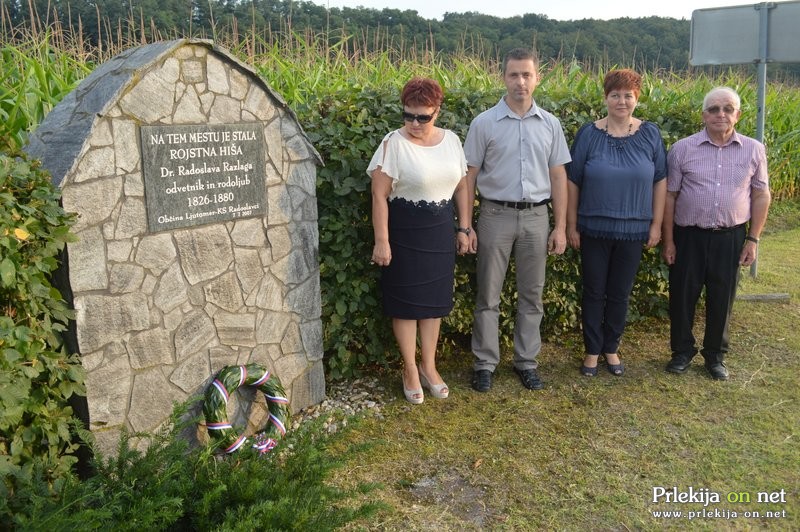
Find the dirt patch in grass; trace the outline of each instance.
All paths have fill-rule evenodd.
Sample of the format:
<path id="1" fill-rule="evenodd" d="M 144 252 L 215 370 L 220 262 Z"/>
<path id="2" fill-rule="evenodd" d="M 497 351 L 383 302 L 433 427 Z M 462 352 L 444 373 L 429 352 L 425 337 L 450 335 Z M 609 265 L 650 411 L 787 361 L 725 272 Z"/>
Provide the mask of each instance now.
<path id="1" fill-rule="evenodd" d="M 456 470 L 444 470 L 433 474 L 420 477 L 408 488 L 413 501 L 412 508 L 416 506 L 422 512 L 427 512 L 427 508 L 434 506 L 441 508 L 449 514 L 455 516 L 466 525 L 480 529 L 489 527 L 504 518 L 493 510 L 487 496 L 487 491 L 481 486 L 477 486 L 473 484 Z M 438 528 L 438 523 L 434 519 L 426 524 L 423 519 L 421 525 L 425 526 L 429 525 L 432 530 Z"/>

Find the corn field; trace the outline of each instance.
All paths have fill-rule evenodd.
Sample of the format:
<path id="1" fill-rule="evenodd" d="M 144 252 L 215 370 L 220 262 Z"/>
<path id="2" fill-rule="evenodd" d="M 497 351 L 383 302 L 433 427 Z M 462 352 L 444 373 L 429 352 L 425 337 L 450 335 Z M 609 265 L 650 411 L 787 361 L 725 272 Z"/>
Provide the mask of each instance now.
<path id="1" fill-rule="evenodd" d="M 251 65 L 294 108 L 303 123 L 303 112 L 312 112 L 320 101 L 336 101 L 338 94 L 356 89 L 399 89 L 406 80 L 415 75 L 429 76 L 440 81 L 446 92 L 503 93 L 497 59 L 466 52 L 449 56 L 429 53 L 422 55 L 389 46 L 380 53 L 367 53 L 357 37 L 342 38 L 332 46 L 328 35 L 297 34 L 285 30 L 273 33 L 253 30 L 241 36 L 238 32 L 219 33 L 217 43 Z M 0 138 L 3 146 L 21 147 L 46 114 L 97 65 L 129 47 L 141 44 L 141 37 L 118 35 L 104 44 L 93 47 L 57 27 L 23 31 L 9 28 L 3 20 L 0 67 Z M 668 148 L 684 132 L 694 132 L 700 128 L 700 108 L 704 94 L 715 85 L 729 85 L 740 93 L 743 103 L 743 115 L 737 129 L 744 134 L 754 136 L 756 119 L 756 81 L 732 70 L 714 75 L 667 72 L 645 72 L 639 109 L 661 126 Z M 796 197 L 800 192 L 800 88 L 778 83 L 768 85 L 766 97 L 766 119 L 764 141 L 767 146 L 773 195 L 776 199 Z M 561 61 L 542 65 L 542 81 L 535 95 L 538 101 L 561 118 L 570 139 L 581 119 L 602 114 L 602 76 L 606 68 Z"/>

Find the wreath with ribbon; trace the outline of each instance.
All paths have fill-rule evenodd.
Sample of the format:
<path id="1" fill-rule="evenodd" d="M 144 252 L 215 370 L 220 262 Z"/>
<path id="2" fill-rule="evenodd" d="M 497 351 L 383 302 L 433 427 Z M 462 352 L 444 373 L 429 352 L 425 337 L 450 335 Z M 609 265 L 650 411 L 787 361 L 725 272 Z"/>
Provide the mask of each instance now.
<path id="1" fill-rule="evenodd" d="M 265 430 L 255 436 L 255 443 L 251 446 L 262 454 L 269 452 L 277 445 L 277 440 L 286 433 L 286 422 L 289 416 L 288 399 L 278 378 L 260 365 L 252 363 L 247 365 L 227 366 L 220 370 L 205 392 L 203 410 L 209 436 L 222 447 L 225 453 L 232 453 L 241 448 L 248 439 L 243 432 L 236 430 L 227 419 L 227 405 L 230 395 L 237 389 L 243 386 L 253 386 L 264 394 L 269 412 L 269 419 Z"/>

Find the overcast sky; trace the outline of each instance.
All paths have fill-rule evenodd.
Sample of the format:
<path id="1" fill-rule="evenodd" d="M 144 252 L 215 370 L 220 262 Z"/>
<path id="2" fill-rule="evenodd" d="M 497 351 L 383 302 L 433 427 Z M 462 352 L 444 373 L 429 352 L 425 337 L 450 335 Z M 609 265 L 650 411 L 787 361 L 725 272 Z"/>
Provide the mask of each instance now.
<path id="1" fill-rule="evenodd" d="M 572 0 L 531 0 L 525 1 L 501 0 L 334 0 L 310 0 L 316 4 L 330 8 L 339 7 L 360 7 L 378 9 L 386 8 L 417 11 L 420 16 L 427 19 L 441 19 L 444 13 L 478 12 L 504 18 L 531 13 L 543 15 L 555 20 L 572 20 L 590 18 L 606 20 L 625 17 L 636 18 L 650 16 L 670 17 L 691 20 L 693 10 L 710 8 L 731 6 L 754 5 L 762 2 L 743 2 L 719 0 Z"/>

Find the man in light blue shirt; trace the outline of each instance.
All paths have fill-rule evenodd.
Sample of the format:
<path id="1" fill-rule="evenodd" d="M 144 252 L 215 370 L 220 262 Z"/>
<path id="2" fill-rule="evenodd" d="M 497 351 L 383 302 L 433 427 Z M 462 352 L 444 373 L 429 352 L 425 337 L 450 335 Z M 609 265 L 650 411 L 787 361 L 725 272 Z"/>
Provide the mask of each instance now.
<path id="1" fill-rule="evenodd" d="M 477 247 L 478 259 L 477 267 L 478 287 L 472 337 L 472 350 L 475 357 L 472 388 L 483 393 L 491 388 L 493 373 L 500 360 L 499 341 L 499 309 L 501 292 L 512 250 L 515 258 L 518 302 L 514 336 L 514 369 L 526 389 L 539 390 L 544 387 L 538 373 L 536 358 L 541 348 L 540 324 L 543 314 L 542 298 L 547 254 L 563 254 L 566 244 L 567 180 L 565 166 L 571 160 L 568 146 L 559 119 L 537 106 L 532 95 L 538 83 L 538 59 L 532 50 L 519 48 L 510 51 L 504 59 L 503 77 L 507 92 L 495 106 L 477 116 L 471 124 L 464 147 L 468 165 L 467 181 L 472 195 L 477 188 L 482 201 L 477 230 L 478 238 L 471 237 L 471 246 Z M 550 230 L 547 204 L 552 204 L 554 227 Z"/>

